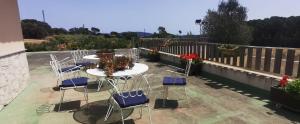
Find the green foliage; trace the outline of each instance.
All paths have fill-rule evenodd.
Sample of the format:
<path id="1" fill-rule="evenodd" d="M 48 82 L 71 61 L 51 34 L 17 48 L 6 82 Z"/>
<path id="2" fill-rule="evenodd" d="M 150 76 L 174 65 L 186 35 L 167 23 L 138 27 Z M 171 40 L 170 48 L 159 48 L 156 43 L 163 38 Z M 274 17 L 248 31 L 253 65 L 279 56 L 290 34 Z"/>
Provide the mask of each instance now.
<path id="1" fill-rule="evenodd" d="M 87 28 L 81 27 L 77 28 L 76 27 L 69 29 L 69 34 L 83 34 L 88 35 L 93 33 Z"/>
<path id="2" fill-rule="evenodd" d="M 300 47 L 300 16 L 293 16 L 289 17 L 274 17 L 268 18 L 261 20 L 252 20 L 248 21 L 248 25 L 252 27 L 253 31 L 253 42 L 251 42 L 251 45 L 262 46 L 286 47 Z"/>
<path id="3" fill-rule="evenodd" d="M 237 0 L 230 0 L 227 2 L 223 1 L 219 4 L 218 9 L 217 11 L 209 10 L 208 10 L 207 14 L 202 22 L 204 33 L 209 37 L 211 41 L 220 43 L 231 44 L 247 44 L 252 40 L 251 33 L 251 29 L 247 26 L 246 21 L 247 13 L 246 8 L 240 5 Z"/>
<path id="4" fill-rule="evenodd" d="M 138 36 L 136 32 L 124 32 L 120 35 L 123 35 L 121 36 L 128 40 L 131 40 L 133 38 L 137 38 Z"/>
<path id="5" fill-rule="evenodd" d="M 161 26 L 159 26 L 158 29 L 158 33 L 154 32 L 152 36 L 150 37 L 155 38 L 168 38 L 175 37 L 175 36 L 171 34 L 166 31 L 165 27 Z"/>
<path id="6" fill-rule="evenodd" d="M 44 38 L 49 35 L 52 35 L 52 30 L 50 26 L 46 23 L 32 19 L 26 19 L 21 21 L 21 25 L 24 38 L 31 39 L 40 39 Z"/>
<path id="7" fill-rule="evenodd" d="M 95 27 L 91 27 L 91 32 L 95 35 L 96 35 L 100 33 L 100 29 L 99 29 Z"/>
<path id="8" fill-rule="evenodd" d="M 102 36 L 88 35 L 57 35 L 50 38 L 49 37 L 49 42 L 45 42 L 40 44 L 26 43 L 25 44 L 27 51 L 47 51 L 66 50 L 86 49 L 109 49 L 124 48 L 128 48 L 132 47 L 130 43 L 131 43 L 131 41 L 124 38 L 106 38 Z"/>
<path id="9" fill-rule="evenodd" d="M 62 28 L 52 28 L 53 34 L 57 35 L 62 34 L 68 34 L 68 31 L 66 29 Z"/>
<path id="10" fill-rule="evenodd" d="M 292 94 L 296 94 L 300 95 L 300 80 L 298 79 L 296 80 L 295 80 L 287 84 L 286 89 L 287 92 Z"/>

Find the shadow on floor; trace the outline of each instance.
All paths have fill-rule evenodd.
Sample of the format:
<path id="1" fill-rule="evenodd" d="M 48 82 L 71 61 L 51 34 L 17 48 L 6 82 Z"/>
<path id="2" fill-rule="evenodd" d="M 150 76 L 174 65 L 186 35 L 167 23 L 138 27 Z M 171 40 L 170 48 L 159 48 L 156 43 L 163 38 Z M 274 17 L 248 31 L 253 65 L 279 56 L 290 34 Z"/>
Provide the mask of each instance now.
<path id="1" fill-rule="evenodd" d="M 79 109 L 80 109 L 80 107 L 81 101 L 79 100 L 75 100 L 77 101 L 73 101 L 65 102 L 61 103 L 61 106 L 60 111 L 75 111 Z M 55 106 L 53 110 L 53 111 L 58 112 L 59 107 L 59 103 L 57 104 L 55 104 Z"/>
<path id="2" fill-rule="evenodd" d="M 228 79 L 211 74 L 207 73 L 203 73 L 199 78 L 203 80 L 208 81 L 204 84 L 212 88 L 216 89 L 220 89 L 225 88 L 241 94 L 252 98 L 255 99 L 262 101 L 266 103 L 264 106 L 272 110 L 272 112 L 267 112 L 267 114 L 271 115 L 275 114 L 280 115 L 290 120 L 295 123 L 299 123 L 300 121 L 300 114 L 283 108 L 276 108 L 275 104 L 270 101 L 269 92 L 261 89 L 238 82 Z"/>
<path id="3" fill-rule="evenodd" d="M 238 93 L 255 99 L 269 103 L 269 92 L 255 87 L 251 86 L 238 82 L 228 79 L 214 75 L 207 73 L 202 73 L 203 76 L 199 76 L 200 79 L 207 81 L 205 84 L 206 85 L 212 88 L 217 89 L 223 89 L 223 88 L 231 90 Z"/>
<path id="4" fill-rule="evenodd" d="M 282 108 L 277 108 L 275 104 L 271 102 L 270 103 L 265 105 L 265 107 L 269 108 L 274 111 L 270 112 L 267 112 L 268 115 L 272 115 L 275 114 L 280 115 L 286 118 L 292 122 L 292 123 L 299 124 L 300 122 L 300 114 L 299 112 L 295 112 L 287 109 L 288 108 L 280 107 Z"/>
<path id="5" fill-rule="evenodd" d="M 108 107 L 107 101 L 105 100 L 100 101 L 92 102 L 83 106 L 77 111 L 74 112 L 73 117 L 77 122 L 87 124 L 98 124 L 111 123 L 115 124 L 116 123 L 121 123 L 121 118 L 120 111 L 116 110 L 114 110 L 106 122 L 104 122 L 104 120 Z M 128 109 L 123 111 L 124 115 L 124 118 L 126 118 L 132 114 L 134 109 Z M 134 121 L 129 119 L 124 123 L 134 124 Z"/>
<path id="6" fill-rule="evenodd" d="M 154 109 L 174 109 L 178 108 L 178 101 L 176 100 L 166 100 L 165 102 L 165 106 L 163 106 L 163 100 L 165 99 L 157 99 L 155 100 Z"/>
<path id="7" fill-rule="evenodd" d="M 92 81 L 94 82 L 88 82 L 87 89 L 88 93 L 98 92 L 105 91 L 106 91 L 112 88 L 111 86 L 107 85 L 107 82 L 103 82 L 102 87 L 101 85 L 100 91 L 97 91 L 98 87 L 98 82 L 96 81 Z M 84 89 L 82 88 L 78 88 L 73 90 L 80 92 L 84 92 Z"/>

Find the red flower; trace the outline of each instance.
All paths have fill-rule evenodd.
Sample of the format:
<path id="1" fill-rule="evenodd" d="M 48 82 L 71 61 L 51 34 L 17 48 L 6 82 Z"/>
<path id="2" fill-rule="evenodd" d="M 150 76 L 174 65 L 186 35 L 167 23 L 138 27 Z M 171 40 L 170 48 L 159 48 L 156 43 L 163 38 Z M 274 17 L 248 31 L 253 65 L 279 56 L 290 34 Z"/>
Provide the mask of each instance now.
<path id="1" fill-rule="evenodd" d="M 181 59 L 190 60 L 194 60 L 199 58 L 200 57 L 196 54 L 194 53 L 192 54 L 181 54 L 180 57 Z"/>
<path id="2" fill-rule="evenodd" d="M 288 81 L 288 76 L 286 75 L 284 75 L 280 81 L 279 85 L 281 85 L 279 86 L 283 88 L 287 85 Z"/>
<path id="3" fill-rule="evenodd" d="M 288 79 L 288 75 L 284 75 L 282 78 L 283 80 L 287 80 Z"/>

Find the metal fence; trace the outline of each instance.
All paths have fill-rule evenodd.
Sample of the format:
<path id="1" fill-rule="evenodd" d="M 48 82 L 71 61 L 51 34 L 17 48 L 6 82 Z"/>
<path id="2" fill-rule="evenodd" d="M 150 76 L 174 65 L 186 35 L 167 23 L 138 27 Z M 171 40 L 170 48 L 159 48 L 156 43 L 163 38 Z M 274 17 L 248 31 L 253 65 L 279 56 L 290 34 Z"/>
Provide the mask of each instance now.
<path id="1" fill-rule="evenodd" d="M 235 54 L 231 56 L 227 56 L 223 55 L 218 47 L 223 44 L 208 43 L 206 38 L 200 39 L 162 39 L 164 38 L 146 39 L 140 39 L 140 47 L 148 48 L 152 49 L 155 48 L 161 51 L 173 54 L 180 54 L 195 53 L 205 60 L 212 61 L 225 64 L 243 68 L 271 74 L 276 75 L 281 75 L 285 74 L 295 78 L 300 76 L 300 68 L 299 63 L 300 59 L 299 54 L 300 56 L 300 49 L 294 48 L 269 47 L 251 46 L 237 45 L 238 47 Z"/>

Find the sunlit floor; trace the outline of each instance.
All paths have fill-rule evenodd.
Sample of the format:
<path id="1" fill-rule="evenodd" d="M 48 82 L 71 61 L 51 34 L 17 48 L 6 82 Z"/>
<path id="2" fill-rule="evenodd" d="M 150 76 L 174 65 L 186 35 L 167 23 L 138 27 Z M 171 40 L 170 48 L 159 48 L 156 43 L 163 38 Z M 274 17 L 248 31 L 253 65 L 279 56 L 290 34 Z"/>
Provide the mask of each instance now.
<path id="1" fill-rule="evenodd" d="M 169 92 L 169 99 L 165 108 L 161 106 L 161 92 L 163 88 L 161 83 L 162 77 L 170 74 L 167 70 L 173 70 L 170 67 L 161 63 L 153 63 L 140 60 L 151 68 L 147 72 L 156 74 L 151 80 L 151 86 L 153 91 L 150 99 L 152 122 L 154 124 L 213 124 L 217 123 L 224 124 L 275 124 L 300 123 L 300 114 L 295 113 L 284 109 L 277 109 L 268 101 L 268 93 L 255 88 L 243 85 L 233 81 L 227 80 L 208 74 L 203 74 L 200 77 L 190 76 L 187 88 L 190 104 L 185 99 L 177 101 L 177 97 L 184 97 L 183 90 L 179 89 L 174 89 Z M 18 97 L 0 112 L 0 124 L 33 124 L 37 123 L 46 124 L 52 124 L 95 123 L 99 124 L 108 123 L 120 123 L 121 118 L 119 111 L 114 111 L 108 121 L 104 123 L 104 119 L 107 108 L 106 100 L 109 98 L 108 87 L 104 86 L 100 92 L 96 92 L 97 86 L 92 76 L 88 88 L 89 101 L 88 106 L 84 100 L 83 90 L 79 89 L 66 91 L 65 98 L 65 102 L 62 107 L 62 111 L 57 112 L 57 105 L 60 99 L 60 92 L 55 89 L 56 83 L 56 79 L 48 64 L 50 58 L 47 52 L 38 54 L 28 54 L 28 58 L 30 69 L 31 78 L 28 82 L 28 86 Z M 144 109 L 142 118 L 139 118 L 138 110 L 130 109 L 124 112 L 127 117 L 126 123 L 145 124 L 149 123 L 147 109 Z M 67 52 L 58 57 L 69 55 Z"/>

